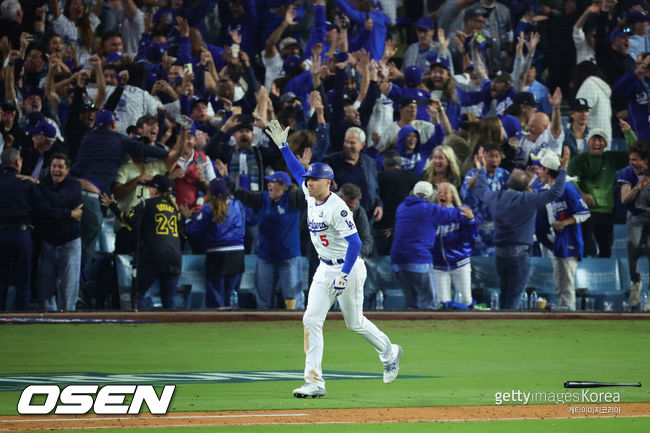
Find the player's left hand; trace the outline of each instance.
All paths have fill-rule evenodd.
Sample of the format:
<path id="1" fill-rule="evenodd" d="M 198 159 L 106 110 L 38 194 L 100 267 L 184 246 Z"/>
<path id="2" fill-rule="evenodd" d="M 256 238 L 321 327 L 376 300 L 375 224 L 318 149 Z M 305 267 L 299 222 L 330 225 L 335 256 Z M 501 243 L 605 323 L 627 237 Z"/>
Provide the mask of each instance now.
<path id="1" fill-rule="evenodd" d="M 346 288 L 349 275 L 346 273 L 342 272 L 341 271 L 335 280 L 334 279 L 333 290 L 333 295 L 338 296 L 343 293 L 343 292 Z"/>
<path id="2" fill-rule="evenodd" d="M 287 141 L 288 133 L 290 128 L 288 127 L 283 130 L 280 124 L 277 120 L 272 120 L 268 125 L 268 127 L 265 131 L 271 138 L 273 141 L 280 149 L 287 146 Z"/>

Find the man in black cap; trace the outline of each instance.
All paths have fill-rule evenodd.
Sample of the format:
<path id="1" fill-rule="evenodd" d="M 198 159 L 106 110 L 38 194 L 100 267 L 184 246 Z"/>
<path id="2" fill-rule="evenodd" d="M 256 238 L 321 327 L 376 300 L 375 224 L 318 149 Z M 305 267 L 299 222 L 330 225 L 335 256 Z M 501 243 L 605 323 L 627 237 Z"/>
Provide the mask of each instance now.
<path id="1" fill-rule="evenodd" d="M 28 310 L 31 292 L 31 283 L 30 279 L 32 259 L 31 215 L 37 204 L 38 191 L 35 182 L 24 176 L 19 175 L 22 168 L 22 159 L 18 150 L 9 146 L 2 151 L 0 158 L 0 246 L 0 311 L 5 311 L 9 279 L 16 285 L 15 310 Z"/>
<path id="2" fill-rule="evenodd" d="M 522 128 L 526 128 L 530 117 L 537 111 L 535 99 L 533 94 L 529 92 L 520 92 L 514 95 L 512 104 L 506 111 L 507 114 L 511 114 L 519 120 Z"/>
<path id="3" fill-rule="evenodd" d="M 570 102 L 569 109 L 569 123 L 565 129 L 565 137 L 564 146 L 568 146 L 571 152 L 571 157 L 589 150 L 586 138 L 589 133 L 589 129 L 587 125 L 589 120 L 590 109 L 587 100 L 583 98 L 576 98 Z"/>
<path id="4" fill-rule="evenodd" d="M 171 182 L 167 176 L 157 175 L 145 183 L 149 190 L 150 198 L 127 212 L 122 212 L 114 202 L 114 197 L 103 193 L 101 199 L 104 206 L 110 207 L 111 211 L 126 225 L 137 231 L 140 236 L 137 250 L 138 258 L 136 262 L 138 267 L 137 275 L 138 287 L 137 294 L 138 308 L 144 308 L 145 293 L 157 279 L 160 283 L 160 291 L 163 308 L 168 309 L 173 309 L 177 284 L 182 268 L 182 262 L 181 243 L 179 235 L 179 223 L 180 213 L 171 195 Z"/>

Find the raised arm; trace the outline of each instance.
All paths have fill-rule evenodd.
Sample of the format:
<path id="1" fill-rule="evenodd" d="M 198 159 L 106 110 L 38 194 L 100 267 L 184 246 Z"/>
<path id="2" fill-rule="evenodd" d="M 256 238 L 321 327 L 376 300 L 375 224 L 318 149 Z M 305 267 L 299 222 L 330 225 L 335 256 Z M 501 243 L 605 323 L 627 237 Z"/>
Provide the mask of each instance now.
<path id="1" fill-rule="evenodd" d="M 280 150 L 292 175 L 300 186 L 304 181 L 303 177 L 305 170 L 300 162 L 292 152 L 287 143 L 287 139 L 289 127 L 283 130 L 280 124 L 277 120 L 272 120 L 265 131 Z"/>

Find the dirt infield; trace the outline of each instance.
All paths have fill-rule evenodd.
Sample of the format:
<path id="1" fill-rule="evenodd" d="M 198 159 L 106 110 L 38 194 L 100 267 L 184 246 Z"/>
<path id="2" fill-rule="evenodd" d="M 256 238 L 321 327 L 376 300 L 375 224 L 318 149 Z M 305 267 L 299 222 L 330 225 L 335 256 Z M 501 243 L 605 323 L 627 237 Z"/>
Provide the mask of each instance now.
<path id="1" fill-rule="evenodd" d="M 650 417 L 650 403 L 617 403 L 604 405 L 528 405 L 506 406 L 466 406 L 387 408 L 345 409 L 317 409 L 265 411 L 176 412 L 163 416 L 154 416 L 147 414 L 136 416 L 22 416 L 0 417 L 0 431 L 15 432 L 41 430 L 52 430 L 118 429 L 135 428 L 181 427 L 206 427 L 260 425 L 348 424 L 371 423 L 453 422 L 527 420 L 574 419 L 579 418 Z M 309 399 L 305 404 L 309 407 Z"/>

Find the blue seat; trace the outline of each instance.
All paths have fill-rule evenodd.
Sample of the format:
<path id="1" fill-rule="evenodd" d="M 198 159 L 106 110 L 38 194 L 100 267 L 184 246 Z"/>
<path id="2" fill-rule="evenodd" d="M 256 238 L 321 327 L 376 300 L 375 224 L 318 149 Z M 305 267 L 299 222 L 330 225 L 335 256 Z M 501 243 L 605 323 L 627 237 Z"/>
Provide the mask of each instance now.
<path id="1" fill-rule="evenodd" d="M 479 256 L 471 256 L 472 280 L 472 288 L 499 289 L 500 287 L 499 281 L 496 270 L 495 257 Z"/>
<path id="2" fill-rule="evenodd" d="M 575 283 L 575 288 L 587 288 L 590 295 L 603 295 L 621 292 L 620 278 L 618 260 L 609 258 L 584 258 L 578 265 Z"/>
<path id="3" fill-rule="evenodd" d="M 624 224 L 614 224 L 613 236 L 614 236 L 612 247 L 612 258 L 627 258 L 627 245 L 628 235 L 627 226 Z"/>
<path id="4" fill-rule="evenodd" d="M 205 308 L 205 290 L 206 284 L 205 255 L 194 255 L 188 254 L 183 256 L 183 260 L 182 273 L 178 284 L 181 289 L 184 286 L 190 286 L 189 296 L 185 303 L 185 308 L 192 309 L 201 309 Z M 178 298 L 177 303 L 178 306 Z"/>
<path id="5" fill-rule="evenodd" d="M 406 309 L 406 302 L 400 284 L 392 270 L 390 256 L 376 256 L 364 259 L 367 270 L 367 278 L 364 290 L 364 296 L 368 299 L 373 299 L 367 306 L 374 307 L 374 299 L 378 290 L 382 288 L 384 295 L 384 309 Z"/>

